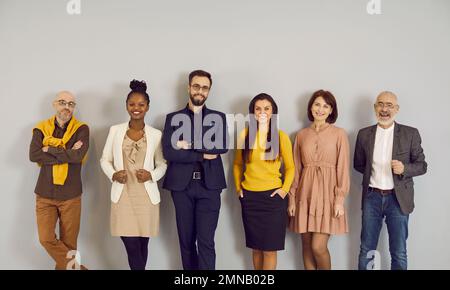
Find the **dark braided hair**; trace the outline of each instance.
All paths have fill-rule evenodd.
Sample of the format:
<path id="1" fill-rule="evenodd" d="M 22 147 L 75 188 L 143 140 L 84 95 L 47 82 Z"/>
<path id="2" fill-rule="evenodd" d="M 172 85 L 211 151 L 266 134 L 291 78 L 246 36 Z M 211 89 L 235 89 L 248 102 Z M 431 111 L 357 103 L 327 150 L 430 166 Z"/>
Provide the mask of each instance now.
<path id="1" fill-rule="evenodd" d="M 146 92 L 147 90 L 147 85 L 145 81 L 140 81 L 133 79 L 130 83 L 130 87 L 131 91 L 128 93 L 126 101 L 127 102 L 133 93 L 138 93 L 144 96 L 144 97 L 146 101 L 148 105 L 150 101 L 150 99 L 148 93 Z"/>

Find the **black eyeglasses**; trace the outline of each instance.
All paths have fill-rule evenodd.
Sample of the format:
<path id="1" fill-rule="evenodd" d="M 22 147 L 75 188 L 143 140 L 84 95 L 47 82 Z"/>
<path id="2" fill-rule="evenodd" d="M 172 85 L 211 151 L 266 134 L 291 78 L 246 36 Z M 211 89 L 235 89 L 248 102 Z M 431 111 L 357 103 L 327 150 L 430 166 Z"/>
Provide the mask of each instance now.
<path id="1" fill-rule="evenodd" d="M 193 90 L 197 92 L 198 91 L 202 90 L 206 92 L 208 92 L 210 89 L 210 87 L 206 86 L 200 86 L 199 84 L 195 84 L 190 86 L 194 89 Z"/>
<path id="2" fill-rule="evenodd" d="M 71 101 L 68 102 L 64 100 L 57 100 L 56 102 L 61 106 L 63 107 L 68 106 L 71 108 L 75 108 L 76 104 L 75 102 Z"/>

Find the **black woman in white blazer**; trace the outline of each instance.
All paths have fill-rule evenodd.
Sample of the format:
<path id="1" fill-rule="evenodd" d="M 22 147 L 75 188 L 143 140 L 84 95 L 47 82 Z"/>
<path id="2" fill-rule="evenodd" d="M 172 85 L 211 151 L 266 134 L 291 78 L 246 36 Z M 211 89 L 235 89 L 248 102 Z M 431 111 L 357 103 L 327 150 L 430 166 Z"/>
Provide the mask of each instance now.
<path id="1" fill-rule="evenodd" d="M 131 92 L 127 95 L 126 108 L 130 116 L 130 121 L 125 123 L 111 126 L 100 163 L 105 174 L 112 183 L 111 192 L 111 235 L 120 236 L 127 251 L 129 265 L 132 270 L 144 270 L 147 262 L 149 238 L 157 236 L 159 232 L 159 211 L 160 195 L 157 183 L 165 174 L 167 165 L 162 153 L 161 140 L 162 132 L 145 124 L 145 116 L 149 109 L 149 99 L 146 83 L 134 80 L 130 83 Z"/>

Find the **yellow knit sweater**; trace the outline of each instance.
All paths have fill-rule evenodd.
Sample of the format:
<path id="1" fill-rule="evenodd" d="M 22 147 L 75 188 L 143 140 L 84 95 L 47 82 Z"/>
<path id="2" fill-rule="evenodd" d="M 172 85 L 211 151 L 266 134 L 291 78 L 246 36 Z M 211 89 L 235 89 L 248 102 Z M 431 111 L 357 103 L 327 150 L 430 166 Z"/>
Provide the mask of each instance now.
<path id="1" fill-rule="evenodd" d="M 236 188 L 238 192 L 243 188 L 252 191 L 264 191 L 277 188 L 281 188 L 288 193 L 294 178 L 295 168 L 292 151 L 292 145 L 288 135 L 279 129 L 279 157 L 274 161 L 268 161 L 264 160 L 266 135 L 257 134 L 254 146 L 249 157 L 249 162 L 245 164 L 245 172 L 244 169 L 244 161 L 242 155 L 242 149 L 235 150 L 235 156 L 233 170 Z M 246 129 L 240 135 L 238 141 L 238 148 L 243 148 Z M 282 174 L 280 171 L 282 161 L 284 164 L 284 183 L 282 180 Z"/>

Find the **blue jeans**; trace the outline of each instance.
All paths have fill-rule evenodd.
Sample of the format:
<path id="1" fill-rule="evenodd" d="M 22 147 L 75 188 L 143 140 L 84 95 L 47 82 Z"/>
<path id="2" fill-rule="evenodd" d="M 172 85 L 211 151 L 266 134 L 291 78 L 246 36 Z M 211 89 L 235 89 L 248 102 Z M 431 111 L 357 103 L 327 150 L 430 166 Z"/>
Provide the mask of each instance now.
<path id="1" fill-rule="evenodd" d="M 361 270 L 371 269 L 369 263 L 371 260 L 370 251 L 376 250 L 384 216 L 387 227 L 389 239 L 389 249 L 391 257 L 391 270 L 407 270 L 407 248 L 406 243 L 408 235 L 408 223 L 409 215 L 403 214 L 401 210 L 395 194 L 383 195 L 370 189 L 364 197 L 362 221 L 361 240 L 358 269 Z M 367 256 L 369 252 L 369 257 Z"/>

